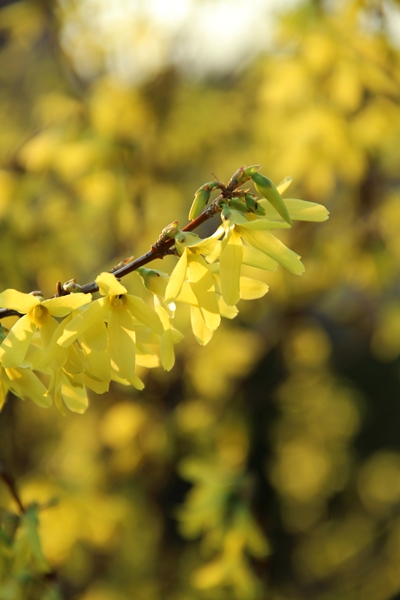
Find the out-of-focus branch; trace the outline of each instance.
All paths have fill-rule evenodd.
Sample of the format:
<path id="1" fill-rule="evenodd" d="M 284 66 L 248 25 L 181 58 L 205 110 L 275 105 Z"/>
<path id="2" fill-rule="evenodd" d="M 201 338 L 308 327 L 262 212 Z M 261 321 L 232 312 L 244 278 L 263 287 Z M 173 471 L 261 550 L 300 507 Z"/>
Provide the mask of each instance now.
<path id="1" fill-rule="evenodd" d="M 0 477 L 8 489 L 12 497 L 18 506 L 20 512 L 23 513 L 25 512 L 25 508 L 21 500 L 19 495 L 14 477 L 11 474 L 6 468 L 3 462 L 0 460 Z"/>

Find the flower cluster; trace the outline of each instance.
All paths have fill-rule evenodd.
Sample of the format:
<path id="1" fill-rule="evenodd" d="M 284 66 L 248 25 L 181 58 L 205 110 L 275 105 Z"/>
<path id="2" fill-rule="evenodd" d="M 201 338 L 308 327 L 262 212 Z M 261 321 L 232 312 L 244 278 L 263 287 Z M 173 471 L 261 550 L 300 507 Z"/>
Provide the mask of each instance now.
<path id="1" fill-rule="evenodd" d="M 9 390 L 22 399 L 29 398 L 41 407 L 50 407 L 53 402 L 62 413 L 67 409 L 82 413 L 88 406 L 87 388 L 99 394 L 106 392 L 112 380 L 142 390 L 143 384 L 137 373 L 137 367 L 172 369 L 175 361 L 174 345 L 182 339 L 182 334 L 172 325 L 176 304 L 185 303 L 190 306 L 191 324 L 194 336 L 200 344 L 207 345 L 223 317 L 231 319 L 238 314 L 238 301 L 260 298 L 269 290 L 264 282 L 242 275 L 243 264 L 273 272 L 279 264 L 298 276 L 305 270 L 299 257 L 270 232 L 291 227 L 293 220 L 324 221 L 329 215 L 322 205 L 295 199 L 283 200 L 281 195 L 291 182 L 287 179 L 278 187 L 258 173 L 259 166 L 238 169 L 227 188 L 218 182 L 207 183 L 197 191 L 189 214 L 194 225 L 219 212 L 222 223 L 211 236 L 202 239 L 187 227 L 180 231 L 174 224 L 153 248 L 155 258 L 160 256 L 162 245 L 164 254 L 173 253 L 179 258 L 171 275 L 139 265 L 136 270 L 153 299 L 147 303 L 140 297 L 130 294 L 115 275 L 109 272 L 100 273 L 94 283 L 101 296 L 92 300 L 92 293 L 82 293 L 80 286 L 68 284 L 63 288 L 70 293 L 45 300 L 37 294 L 26 294 L 10 289 L 0 294 L 0 309 L 8 309 L 22 315 L 8 331 L 0 326 L 0 409 Z M 249 179 L 253 179 L 256 189 L 263 198 L 259 199 L 248 191 L 236 189 Z M 219 188 L 222 193 L 206 208 L 213 188 Z"/>

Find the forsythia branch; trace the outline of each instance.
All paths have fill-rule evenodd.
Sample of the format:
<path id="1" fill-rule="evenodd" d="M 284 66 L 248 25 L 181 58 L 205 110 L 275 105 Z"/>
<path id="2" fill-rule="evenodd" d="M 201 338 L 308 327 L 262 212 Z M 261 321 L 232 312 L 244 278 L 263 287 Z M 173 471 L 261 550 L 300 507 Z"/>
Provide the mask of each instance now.
<path id="1" fill-rule="evenodd" d="M 40 292 L 26 294 L 10 289 L 0 293 L 0 318 L 14 315 L 21 317 L 8 331 L 0 325 L 0 409 L 9 390 L 23 399 L 29 398 L 42 407 L 49 407 L 53 402 L 63 414 L 66 407 L 75 412 L 84 412 L 88 406 L 87 388 L 99 393 L 107 392 L 111 380 L 143 389 L 144 385 L 137 374 L 137 367 L 153 368 L 161 364 L 165 370 L 171 370 L 175 361 L 174 345 L 184 337 L 173 325 L 176 303 L 189 304 L 192 330 L 197 341 L 203 345 L 207 344 L 223 318 L 233 319 L 238 313 L 237 302 L 263 297 L 269 287 L 262 281 L 244 276 L 241 269 L 245 265 L 272 272 L 280 265 L 298 276 L 305 270 L 300 257 L 273 235 L 271 230 L 291 228 L 293 220 L 322 221 L 328 218 L 327 210 L 321 205 L 297 199 L 282 200 L 282 194 L 290 184 L 291 178 L 285 179 L 278 187 L 269 179 L 259 173 L 260 165 L 239 168 L 226 185 L 215 179 L 202 185 L 196 192 L 189 213 L 190 222 L 180 231 L 177 220 L 166 226 L 148 252 L 135 259 L 129 257 L 91 282 L 80 286 L 73 280 L 56 285 L 56 294 L 48 300 L 43 299 Z M 143 285 L 153 297 L 153 308 L 138 295 L 129 293 L 120 280 L 134 270 L 138 275 L 134 285 Z M 169 254 L 175 255 L 179 259 L 171 274 L 147 268 L 147 264 Z M 204 239 L 193 232 L 203 223 L 219 212 L 221 221 L 215 233 Z M 251 180 L 261 198 L 240 187 Z M 101 298 L 91 300 L 94 292 L 100 292 Z M 211 194 L 217 190 L 219 194 L 210 202 Z"/>

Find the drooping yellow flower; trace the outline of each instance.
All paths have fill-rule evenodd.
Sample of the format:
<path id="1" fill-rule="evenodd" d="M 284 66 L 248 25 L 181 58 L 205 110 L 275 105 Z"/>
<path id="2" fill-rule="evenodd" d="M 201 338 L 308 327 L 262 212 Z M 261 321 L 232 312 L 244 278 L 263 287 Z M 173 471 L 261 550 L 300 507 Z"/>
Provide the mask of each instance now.
<path id="1" fill-rule="evenodd" d="M 14 325 L 0 347 L 0 358 L 3 366 L 9 368 L 18 367 L 23 364 L 29 346 L 35 332 L 39 329 L 42 347 L 47 348 L 59 323 L 54 317 L 62 318 L 68 315 L 73 310 L 78 308 L 91 301 L 91 296 L 87 294 L 77 293 L 45 300 L 40 297 L 22 293 L 13 289 L 9 289 L 0 294 L 0 308 L 15 309 L 23 315 Z"/>
<path id="2" fill-rule="evenodd" d="M 210 266 L 203 257 L 204 254 L 211 263 L 218 257 L 221 251 L 221 243 L 218 239 L 219 234 L 202 240 L 195 234 L 181 232 L 175 236 L 176 246 L 181 255 L 170 277 L 165 294 L 166 302 L 171 302 L 178 298 L 185 280 L 189 283 L 192 292 L 197 300 L 197 305 L 191 305 L 191 321 L 193 332 L 198 342 L 204 345 L 211 339 L 213 333 L 219 326 L 221 319 L 217 296 Z"/>
<path id="3" fill-rule="evenodd" d="M 60 413 L 66 415 L 65 407 L 74 412 L 82 415 L 86 410 L 89 404 L 86 388 L 88 385 L 88 380 L 83 373 L 72 374 L 63 369 L 53 370 L 46 396 L 54 398 L 55 404 Z M 98 394 L 108 390 L 108 385 L 106 383 L 106 389 L 96 390 Z"/>
<path id="4" fill-rule="evenodd" d="M 291 220 L 318 221 L 325 221 L 328 217 L 328 211 L 321 205 L 301 200 L 283 200 L 280 195 L 287 189 L 291 182 L 291 178 L 287 178 L 275 189 L 280 199 L 278 208 L 263 198 L 253 203 L 258 210 L 254 212 L 248 209 L 246 205 L 246 199 L 242 200 L 236 199 L 234 205 L 238 210 L 230 206 L 225 206 L 222 211 L 222 225 L 219 229 L 223 237 L 221 241 L 222 247 L 220 257 L 220 287 L 224 301 L 230 306 L 236 305 L 240 297 L 240 288 L 239 283 L 242 263 L 266 270 L 275 270 L 279 263 L 293 273 L 299 275 L 305 271 L 299 256 L 288 248 L 269 231 L 275 229 L 285 229 L 291 226 Z"/>
<path id="5" fill-rule="evenodd" d="M 159 351 L 161 364 L 165 370 L 170 371 L 175 363 L 174 343 L 180 342 L 183 337 L 181 333 L 171 326 L 171 319 L 174 315 L 175 309 L 175 304 L 165 302 L 165 293 L 169 278 L 168 274 L 159 271 L 142 267 L 137 270 L 145 286 L 154 296 L 154 308 L 160 319 L 164 330 L 161 336 L 159 336 Z M 143 366 L 151 366 L 147 364 Z"/>
<path id="6" fill-rule="evenodd" d="M 240 236 L 245 241 L 254 248 L 280 264 L 294 274 L 301 275 L 305 269 L 300 260 L 300 256 L 291 250 L 270 232 L 270 230 L 279 229 L 286 229 L 290 227 L 284 220 L 271 220 L 264 217 L 257 217 L 253 215 L 246 216 L 238 211 L 230 209 L 225 209 L 222 214 L 223 219 L 234 225 L 234 229 Z"/>
<path id="7" fill-rule="evenodd" d="M 107 322 L 107 334 L 109 354 L 113 378 L 114 374 L 118 379 L 127 381 L 139 389 L 143 389 L 143 384 L 135 373 L 136 337 L 137 326 L 144 325 L 160 335 L 164 332 L 159 316 L 142 299 L 129 294 L 124 286 L 111 273 L 102 273 L 97 277 L 96 282 L 103 297 L 94 301 L 67 324 L 57 342 L 62 348 L 67 348 L 77 339 L 93 351 L 103 343 L 104 335 L 104 323 Z M 93 356 L 94 363 L 101 359 Z M 97 371 L 102 370 L 99 364 Z"/>
<path id="8" fill-rule="evenodd" d="M 3 368 L 0 364 L 0 411 L 5 402 L 7 392 L 12 391 L 18 397 L 24 400 L 29 399 L 42 408 L 49 408 L 52 403 L 52 399 L 46 396 L 46 388 L 37 376 L 28 368 Z"/>

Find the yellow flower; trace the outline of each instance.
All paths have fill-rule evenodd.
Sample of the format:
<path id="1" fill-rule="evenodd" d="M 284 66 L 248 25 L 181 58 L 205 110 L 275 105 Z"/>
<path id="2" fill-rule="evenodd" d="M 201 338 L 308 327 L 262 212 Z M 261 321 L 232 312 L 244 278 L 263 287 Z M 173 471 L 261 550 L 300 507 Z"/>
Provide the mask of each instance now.
<path id="1" fill-rule="evenodd" d="M 73 310 L 91 301 L 91 296 L 80 293 L 44 300 L 40 297 L 22 293 L 12 289 L 9 289 L 0 294 L 0 308 L 15 309 L 23 315 L 14 325 L 0 347 L 0 358 L 3 366 L 8 368 L 19 367 L 23 363 L 34 333 L 39 329 L 42 347 L 47 348 L 59 323 L 54 317 L 65 317 Z"/>
<path id="2" fill-rule="evenodd" d="M 7 392 L 11 390 L 16 396 L 24 400 L 29 399 L 36 403 L 39 407 L 48 408 L 52 405 L 51 398 L 46 397 L 46 388 L 37 376 L 29 368 L 3 368 L 0 364 L 0 410 L 4 404 Z"/>
<path id="3" fill-rule="evenodd" d="M 143 384 L 135 373 L 136 335 L 136 330 L 141 325 L 145 325 L 161 336 L 164 329 L 159 317 L 142 299 L 129 294 L 124 286 L 111 273 L 103 273 L 97 277 L 96 282 L 103 297 L 94 301 L 67 324 L 57 342 L 61 347 L 68 348 L 77 338 L 83 346 L 94 352 L 104 343 L 104 322 L 107 322 L 107 332 L 108 346 L 112 372 L 112 378 L 119 380 L 125 380 L 139 389 L 143 389 Z M 93 364 L 97 363 L 98 367 L 97 372 L 102 371 L 99 363 L 100 357 L 93 356 Z"/>
<path id="4" fill-rule="evenodd" d="M 161 336 L 159 336 L 159 348 L 161 363 L 164 369 L 168 371 L 171 370 L 175 363 L 174 343 L 180 342 L 183 337 L 181 333 L 171 326 L 171 319 L 174 315 L 175 309 L 176 308 L 174 303 L 167 304 L 164 299 L 167 285 L 169 280 L 169 276 L 161 271 L 140 267 L 138 272 L 145 286 L 154 296 L 154 308 L 160 319 L 164 330 Z M 149 364 L 148 359 L 143 366 L 158 366 Z"/>
<path id="5" fill-rule="evenodd" d="M 66 414 L 65 406 L 74 413 L 83 414 L 89 405 L 85 383 L 88 388 L 88 380 L 83 373 L 72 374 L 63 369 L 53 370 L 46 397 L 54 397 L 55 405 L 62 415 Z M 106 388 L 96 393 L 101 393 L 108 390 L 108 384 L 106 384 Z"/>
<path id="6" fill-rule="evenodd" d="M 279 263 L 294 274 L 301 275 L 305 270 L 299 256 L 287 247 L 269 231 L 275 229 L 285 229 L 290 227 L 291 220 L 318 221 L 325 221 L 330 213 L 321 205 L 296 199 L 283 200 L 280 196 L 291 183 L 291 178 L 286 178 L 275 190 L 280 199 L 277 208 L 267 200 L 258 200 L 257 204 L 261 207 L 264 214 L 255 214 L 251 212 L 246 212 L 246 203 L 242 202 L 244 213 L 229 206 L 225 206 L 222 211 L 222 217 L 223 223 L 219 230 L 223 235 L 220 259 L 220 273 L 221 291 L 225 302 L 231 306 L 236 304 L 240 297 L 239 284 L 241 265 L 245 264 L 267 270 L 275 270 Z M 235 200 L 240 209 L 241 200 Z"/>
<path id="7" fill-rule="evenodd" d="M 221 318 L 217 296 L 210 266 L 202 256 L 207 255 L 209 262 L 213 262 L 220 254 L 222 246 L 217 234 L 202 240 L 196 234 L 179 232 L 175 237 L 176 246 L 181 255 L 170 277 L 165 293 L 166 303 L 173 302 L 180 295 L 183 285 L 186 279 L 197 301 L 197 305 L 191 305 L 191 322 L 193 332 L 198 342 L 204 345 L 210 340 L 214 331 L 218 328 Z"/>

